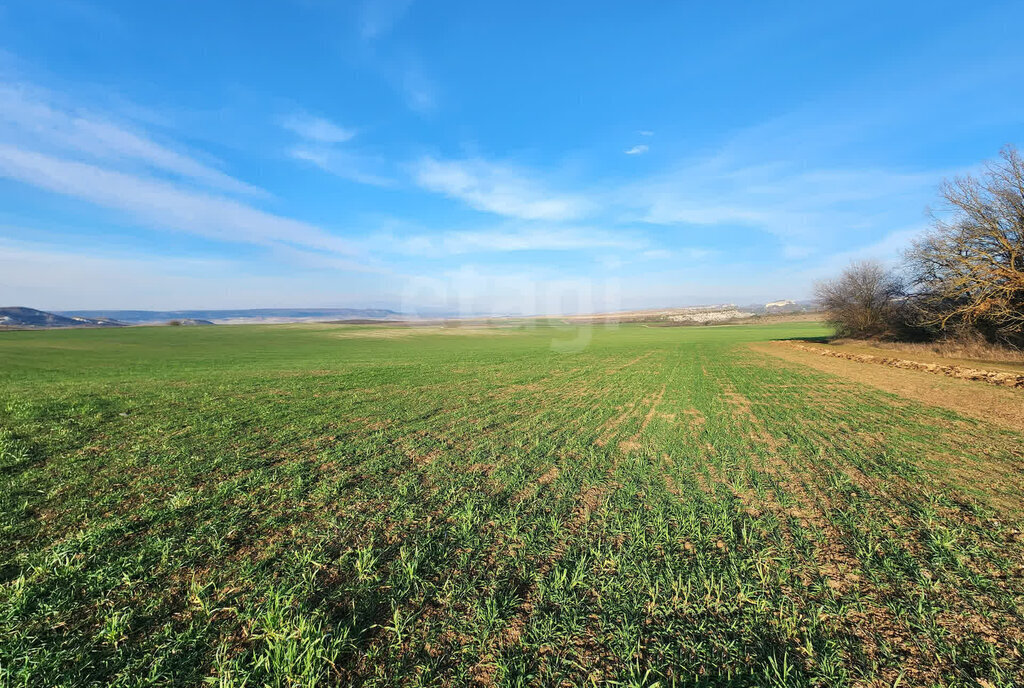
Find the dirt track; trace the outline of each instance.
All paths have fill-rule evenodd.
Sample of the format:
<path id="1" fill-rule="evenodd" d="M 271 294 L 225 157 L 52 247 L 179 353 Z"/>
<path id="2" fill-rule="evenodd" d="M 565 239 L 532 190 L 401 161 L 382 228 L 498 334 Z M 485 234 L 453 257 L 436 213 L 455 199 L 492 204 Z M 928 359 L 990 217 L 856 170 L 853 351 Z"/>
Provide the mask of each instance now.
<path id="1" fill-rule="evenodd" d="M 938 368 L 955 367 L 906 361 L 913 366 L 876 365 L 882 361 L 865 361 L 860 359 L 883 359 L 879 357 L 850 354 L 834 355 L 817 347 L 791 342 L 778 341 L 751 345 L 751 349 L 764 353 L 922 402 L 1017 430 L 1024 430 L 1024 394 L 1019 390 L 993 384 L 977 384 L 982 378 L 961 378 L 949 376 Z M 998 373 L 1018 377 L 1012 374 Z"/>
<path id="2" fill-rule="evenodd" d="M 866 354 L 858 354 L 791 342 L 790 345 L 798 349 L 818 354 L 860 362 L 885 365 L 897 368 L 923 371 L 961 379 L 981 381 L 996 385 L 1017 388 L 1024 388 L 1024 375 L 1006 372 L 985 370 L 955 365 L 919 362 L 906 359 Z"/>

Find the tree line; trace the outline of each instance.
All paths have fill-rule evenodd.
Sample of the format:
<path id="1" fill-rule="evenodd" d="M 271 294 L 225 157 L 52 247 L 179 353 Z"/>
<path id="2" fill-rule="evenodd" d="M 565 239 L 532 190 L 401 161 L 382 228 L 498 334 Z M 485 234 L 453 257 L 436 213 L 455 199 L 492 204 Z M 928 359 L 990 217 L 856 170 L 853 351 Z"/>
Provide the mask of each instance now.
<path id="1" fill-rule="evenodd" d="M 852 263 L 838 278 L 818 283 L 814 292 L 839 336 L 912 340 L 947 338 L 983 338 L 990 342 L 1018 348 L 1024 347 L 1024 159 L 1014 147 L 1005 147 L 995 162 L 987 163 L 979 176 L 968 175 L 945 181 L 940 190 L 943 215 L 933 214 L 933 226 L 908 249 L 900 266 L 890 269 L 873 260 Z"/>

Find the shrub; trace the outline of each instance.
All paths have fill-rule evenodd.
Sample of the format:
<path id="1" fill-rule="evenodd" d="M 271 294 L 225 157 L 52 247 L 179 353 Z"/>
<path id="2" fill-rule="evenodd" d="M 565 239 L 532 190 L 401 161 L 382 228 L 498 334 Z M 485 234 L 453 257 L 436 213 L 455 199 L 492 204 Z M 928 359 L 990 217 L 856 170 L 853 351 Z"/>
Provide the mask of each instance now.
<path id="1" fill-rule="evenodd" d="M 827 314 L 828 321 L 836 328 L 837 335 L 844 337 L 884 338 L 897 336 L 907 328 L 908 316 L 903 282 L 897 274 L 875 261 L 853 262 L 837 279 L 819 282 L 815 287 L 816 298 Z"/>

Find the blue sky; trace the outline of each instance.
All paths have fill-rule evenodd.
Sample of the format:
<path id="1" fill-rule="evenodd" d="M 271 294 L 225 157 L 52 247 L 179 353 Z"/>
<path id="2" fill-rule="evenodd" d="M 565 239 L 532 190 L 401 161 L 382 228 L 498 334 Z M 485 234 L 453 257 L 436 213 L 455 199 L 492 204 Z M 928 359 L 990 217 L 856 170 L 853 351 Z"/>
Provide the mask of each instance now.
<path id="1" fill-rule="evenodd" d="M 53 309 L 380 306 L 412 311 L 539 313 L 805 298 L 815 279 L 832 274 L 854 258 L 894 259 L 926 222 L 942 178 L 972 171 L 1006 144 L 1024 145 L 1024 52 L 1020 48 L 1021 2 L 697 3 L 355 1 L 137 2 L 7 0 L 0 7 L 0 304 Z"/>

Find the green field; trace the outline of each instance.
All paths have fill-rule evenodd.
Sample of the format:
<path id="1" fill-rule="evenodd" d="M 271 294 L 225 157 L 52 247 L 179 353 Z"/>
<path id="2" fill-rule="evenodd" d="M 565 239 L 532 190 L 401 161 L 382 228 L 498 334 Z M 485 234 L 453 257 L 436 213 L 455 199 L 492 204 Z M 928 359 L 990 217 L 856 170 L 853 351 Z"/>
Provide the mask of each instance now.
<path id="1" fill-rule="evenodd" d="M 913 685 L 1011 686 L 1024 684 L 1024 545 L 1021 534 L 1022 435 L 791 363 L 747 347 L 748 342 L 826 334 L 814 322 L 769 326 L 406 330 L 343 325 L 0 332 L 0 686 L 153 686 L 472 685 L 774 686 Z"/>

